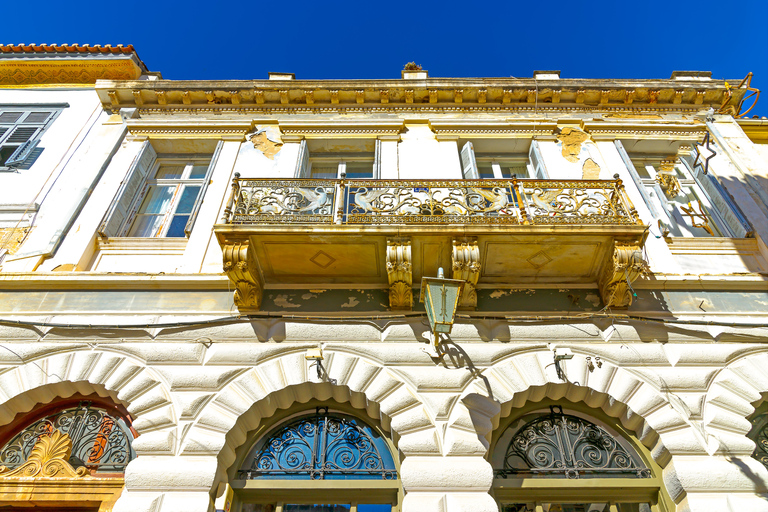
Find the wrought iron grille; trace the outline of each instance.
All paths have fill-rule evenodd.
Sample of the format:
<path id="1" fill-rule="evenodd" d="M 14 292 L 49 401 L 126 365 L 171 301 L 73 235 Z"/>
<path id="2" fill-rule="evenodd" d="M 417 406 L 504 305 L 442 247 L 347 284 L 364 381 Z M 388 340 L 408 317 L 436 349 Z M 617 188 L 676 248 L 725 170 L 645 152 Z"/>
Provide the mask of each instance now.
<path id="1" fill-rule="evenodd" d="M 638 223 L 638 217 L 619 180 L 444 180 L 389 180 L 241 179 L 237 176 L 233 181 L 233 190 L 222 222 L 233 224 L 407 224 L 524 224 L 542 225 L 563 224 L 625 225 Z"/>
<path id="2" fill-rule="evenodd" d="M 633 476 L 639 478 L 649 478 L 651 474 L 649 469 L 638 464 L 633 456 L 610 434 L 604 429 L 580 417 L 564 414 L 559 406 L 551 406 L 549 414 L 542 415 L 528 422 L 515 433 L 507 449 L 504 460 L 504 468 L 494 471 L 497 477 L 534 475 L 543 476 L 562 476 L 568 478 L 578 478 L 583 475 L 598 476 Z"/>
<path id="3" fill-rule="evenodd" d="M 0 464 L 9 467 L 18 467 L 26 461 L 33 447 L 41 437 L 50 435 L 56 429 L 72 438 L 72 450 L 69 462 L 75 467 L 83 466 L 100 471 L 109 472 L 123 472 L 126 466 L 135 455 L 131 447 L 133 436 L 123 420 L 113 416 L 103 409 L 91 406 L 90 402 L 82 402 L 78 407 L 66 409 L 40 419 L 29 425 L 11 439 L 0 451 Z"/>
<path id="4" fill-rule="evenodd" d="M 767 468 L 768 468 L 768 416 L 765 414 L 761 414 L 752 419 L 753 427 L 748 437 L 756 443 L 756 447 L 752 455 L 752 456 Z"/>
<path id="5" fill-rule="evenodd" d="M 282 426 L 266 438 L 250 461 L 250 468 L 239 470 L 239 477 L 243 479 L 268 478 L 350 479 L 397 479 L 397 473 L 385 442 L 368 427 L 349 416 L 328 413 L 327 408 L 319 408 L 315 414 L 303 417 Z"/>

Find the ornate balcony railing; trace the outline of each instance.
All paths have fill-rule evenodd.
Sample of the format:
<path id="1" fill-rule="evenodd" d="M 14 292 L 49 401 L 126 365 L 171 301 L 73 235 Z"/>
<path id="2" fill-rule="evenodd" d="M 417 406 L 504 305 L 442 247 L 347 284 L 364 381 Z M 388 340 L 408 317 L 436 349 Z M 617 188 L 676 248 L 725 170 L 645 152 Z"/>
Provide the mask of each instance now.
<path id="1" fill-rule="evenodd" d="M 333 224 L 364 225 L 408 224 L 449 224 L 548 225 L 563 224 L 628 225 L 638 223 L 637 213 L 627 197 L 620 179 L 609 180 L 357 180 L 283 179 L 243 179 L 236 174 L 222 223 L 239 225 L 260 224 Z"/>

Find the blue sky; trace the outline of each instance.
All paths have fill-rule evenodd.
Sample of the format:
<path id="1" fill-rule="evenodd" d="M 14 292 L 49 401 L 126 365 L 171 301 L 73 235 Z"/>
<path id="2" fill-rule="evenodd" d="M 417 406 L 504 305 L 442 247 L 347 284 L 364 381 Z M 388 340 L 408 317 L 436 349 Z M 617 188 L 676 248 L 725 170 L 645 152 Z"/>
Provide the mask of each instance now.
<path id="1" fill-rule="evenodd" d="M 34 9 L 35 23 L 5 23 L 0 37 L 3 43 L 46 43 L 133 44 L 148 67 L 169 79 L 261 79 L 270 71 L 295 72 L 298 79 L 345 78 L 397 78 L 404 63 L 415 60 L 436 77 L 481 76 L 531 77 L 534 70 L 560 69 L 564 78 L 669 78 L 672 70 L 709 70 L 717 78 L 740 80 L 751 70 L 755 75 L 752 85 L 767 90 L 753 113 L 768 115 L 768 0 L 749 0 L 735 4 L 703 0 L 673 0 L 664 2 L 576 1 L 465 2 L 351 2 L 343 0 L 328 2 L 188 2 L 105 3 L 76 6 L 60 2 L 8 2 L 2 7 L 5 20 L 23 19 Z"/>

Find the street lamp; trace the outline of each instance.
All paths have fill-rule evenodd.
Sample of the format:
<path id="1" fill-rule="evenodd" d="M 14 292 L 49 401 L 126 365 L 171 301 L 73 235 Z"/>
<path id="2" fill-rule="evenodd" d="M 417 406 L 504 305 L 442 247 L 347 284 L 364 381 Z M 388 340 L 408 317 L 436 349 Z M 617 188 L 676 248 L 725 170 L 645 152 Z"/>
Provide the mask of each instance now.
<path id="1" fill-rule="evenodd" d="M 420 301 L 424 303 L 433 336 L 433 345 L 436 351 L 439 343 L 439 333 L 450 333 L 453 325 L 457 306 L 463 289 L 464 280 L 445 279 L 443 269 L 439 268 L 437 278 L 427 277 L 422 278 Z"/>

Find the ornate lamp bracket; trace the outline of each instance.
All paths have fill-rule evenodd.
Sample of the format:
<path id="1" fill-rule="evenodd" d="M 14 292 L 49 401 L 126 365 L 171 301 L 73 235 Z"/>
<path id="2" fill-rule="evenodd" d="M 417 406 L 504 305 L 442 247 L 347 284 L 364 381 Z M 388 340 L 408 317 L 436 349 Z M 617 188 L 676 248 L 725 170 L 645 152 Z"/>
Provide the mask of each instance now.
<path id="1" fill-rule="evenodd" d="M 453 279 L 466 281 L 459 302 L 458 309 L 475 309 L 477 306 L 477 296 L 476 287 L 480 274 L 480 254 L 478 244 L 476 239 L 454 239 L 452 245 L 452 257 Z"/>
<path id="2" fill-rule="evenodd" d="M 604 304 L 608 307 L 621 308 L 629 307 L 632 303 L 634 294 L 631 285 L 637 278 L 648 273 L 648 266 L 644 259 L 640 245 L 636 242 L 615 242 L 613 252 L 612 260 L 608 262 L 601 275 L 599 282 L 599 287 Z"/>
<path id="3" fill-rule="evenodd" d="M 387 241 L 387 271 L 389 286 L 389 301 L 391 310 L 411 310 L 413 301 L 412 284 L 412 268 L 411 245 L 410 239 L 391 239 Z"/>
<path id="4" fill-rule="evenodd" d="M 234 304 L 241 310 L 258 310 L 261 304 L 263 292 L 263 285 L 259 276 L 258 266 L 248 241 L 227 244 L 223 246 L 223 269 L 235 286 L 234 297 Z"/>

